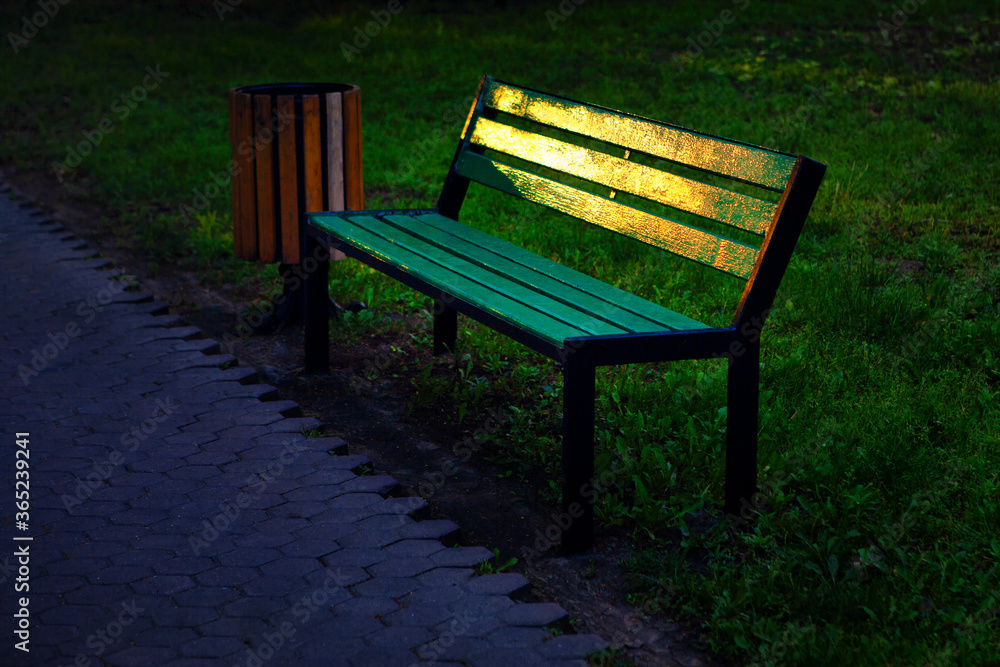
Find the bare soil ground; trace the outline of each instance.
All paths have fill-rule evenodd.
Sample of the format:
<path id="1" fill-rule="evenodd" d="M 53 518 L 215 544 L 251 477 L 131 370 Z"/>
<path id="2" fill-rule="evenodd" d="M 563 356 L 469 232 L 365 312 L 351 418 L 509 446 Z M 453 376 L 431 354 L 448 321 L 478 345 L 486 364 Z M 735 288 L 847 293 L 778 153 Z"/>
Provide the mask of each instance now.
<path id="1" fill-rule="evenodd" d="M 423 494 L 429 505 L 423 518 L 448 518 L 462 527 L 461 542 L 499 549 L 498 565 L 516 556 L 520 560 L 511 570 L 522 572 L 533 584 L 532 594 L 537 600 L 556 601 L 568 610 L 577 632 L 596 632 L 621 650 L 622 664 L 653 665 L 727 665 L 698 650 L 698 631 L 659 615 L 650 617 L 626 601 L 630 586 L 618 565 L 636 546 L 629 531 L 598 528 L 596 548 L 584 556 L 561 557 L 554 548 L 527 562 L 522 556 L 522 546 L 532 546 L 552 523 L 551 517 L 559 509 L 542 501 L 534 484 L 507 476 L 481 457 L 474 457 L 459 465 L 432 494 Z M 258 369 L 263 381 L 278 386 L 282 397 L 298 402 L 306 416 L 313 416 L 327 425 L 325 431 L 345 438 L 352 453 L 361 453 L 371 458 L 376 471 L 388 473 L 399 481 L 402 495 L 415 495 L 431 473 L 442 470 L 453 457 L 451 447 L 466 435 L 440 407 L 413 408 L 414 388 L 406 377 L 383 376 L 373 379 L 363 377 L 364 363 L 391 345 L 392 340 L 373 338 L 369 345 L 333 346 L 330 375 L 302 375 L 302 327 L 293 325 L 280 333 L 239 338 L 232 350 L 241 363 Z M 151 272 L 145 259 L 133 249 L 123 248 L 97 228 L 102 216 L 114 216 L 79 193 L 73 194 L 45 173 L 22 173 L 7 167 L 0 177 L 133 276 L 162 303 L 218 341 L 235 332 L 239 311 L 262 295 L 230 285 L 203 286 L 196 272 L 162 264 Z"/>

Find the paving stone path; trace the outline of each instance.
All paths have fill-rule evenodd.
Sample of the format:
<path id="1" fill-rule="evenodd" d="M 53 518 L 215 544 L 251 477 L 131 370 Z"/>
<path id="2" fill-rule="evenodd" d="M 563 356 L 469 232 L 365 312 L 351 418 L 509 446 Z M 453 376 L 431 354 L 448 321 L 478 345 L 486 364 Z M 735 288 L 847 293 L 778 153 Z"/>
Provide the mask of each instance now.
<path id="1" fill-rule="evenodd" d="M 607 646 L 598 636 L 565 634 L 566 612 L 557 604 L 523 602 L 528 583 L 520 574 L 475 574 L 474 568 L 492 555 L 484 548 L 453 545 L 459 527 L 449 521 L 414 519 L 427 504 L 420 499 L 390 496 L 396 482 L 389 476 L 367 474 L 367 458 L 349 455 L 344 441 L 303 435 L 318 425 L 236 361 L 143 293 L 129 289 L 116 271 L 36 210 L 5 192 L 0 198 L 0 448 L 4 480 L 0 487 L 0 580 L 3 626 L 0 665 L 131 665 L 184 666 L 371 665 L 381 667 L 427 662 L 443 665 L 584 665 L 587 652 Z M 28 516 L 15 514 L 16 451 L 28 451 Z M 28 632 L 18 637 L 18 615 L 28 613 Z M 18 558 L 28 562 L 28 578 L 18 571 Z M 14 648 L 27 637 L 29 654 Z"/>

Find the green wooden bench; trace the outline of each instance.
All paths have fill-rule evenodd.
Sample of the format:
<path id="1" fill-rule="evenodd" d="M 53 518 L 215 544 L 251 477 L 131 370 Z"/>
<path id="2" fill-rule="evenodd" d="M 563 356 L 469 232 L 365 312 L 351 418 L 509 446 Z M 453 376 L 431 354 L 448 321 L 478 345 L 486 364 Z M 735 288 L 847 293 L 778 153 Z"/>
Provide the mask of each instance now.
<path id="1" fill-rule="evenodd" d="M 725 510 L 736 515 L 755 494 L 760 332 L 826 168 L 818 162 L 551 95 L 483 77 L 435 209 L 308 213 L 309 243 L 341 251 L 434 298 L 434 354 L 455 346 L 458 313 L 464 314 L 561 363 L 564 381 L 563 509 L 575 519 L 562 534 L 562 549 L 573 553 L 592 546 L 593 512 L 595 366 L 721 357 L 729 358 Z M 714 328 L 458 222 L 459 212 L 469 185 L 473 181 L 614 231 L 727 274 L 745 284 L 730 326 Z M 326 265 L 308 278 L 305 364 L 308 370 L 327 370 L 329 360 Z M 699 226 L 646 212 L 615 194 L 624 192 L 682 214 L 670 217 L 703 220 Z M 701 173 L 741 183 L 731 190 L 671 172 L 679 167 L 684 174 Z M 704 229 L 720 224 L 740 231 L 724 235 Z"/>

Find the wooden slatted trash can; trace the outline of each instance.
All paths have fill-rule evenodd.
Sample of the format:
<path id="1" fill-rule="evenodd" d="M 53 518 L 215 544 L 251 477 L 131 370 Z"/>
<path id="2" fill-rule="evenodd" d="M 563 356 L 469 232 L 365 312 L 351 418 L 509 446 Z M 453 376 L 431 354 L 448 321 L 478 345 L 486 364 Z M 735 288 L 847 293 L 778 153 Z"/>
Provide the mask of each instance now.
<path id="1" fill-rule="evenodd" d="M 361 96 L 359 87 L 351 84 L 290 82 L 246 86 L 232 89 L 229 93 L 230 136 L 234 168 L 232 191 L 234 255 L 244 260 L 282 263 L 281 272 L 285 279 L 285 297 L 274 318 L 301 321 L 304 299 L 301 293 L 303 272 L 316 266 L 315 257 L 309 262 L 304 231 L 306 211 L 363 210 L 363 180 L 361 126 Z M 334 252 L 331 259 L 343 259 L 342 253 Z"/>

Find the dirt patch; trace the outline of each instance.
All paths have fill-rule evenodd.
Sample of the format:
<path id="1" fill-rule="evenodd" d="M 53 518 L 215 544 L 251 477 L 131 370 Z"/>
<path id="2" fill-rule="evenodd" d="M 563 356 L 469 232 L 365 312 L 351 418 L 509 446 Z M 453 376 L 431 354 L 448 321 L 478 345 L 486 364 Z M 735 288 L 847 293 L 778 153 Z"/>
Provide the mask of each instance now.
<path id="1" fill-rule="evenodd" d="M 370 344 L 332 347 L 331 372 L 327 375 L 302 375 L 302 327 L 291 327 L 276 334 L 238 338 L 231 349 L 240 362 L 257 369 L 263 381 L 277 386 L 282 397 L 297 402 L 305 414 L 324 422 L 326 432 L 344 437 L 351 451 L 371 457 L 375 471 L 390 473 L 400 484 L 397 494 L 423 496 L 429 505 L 419 518 L 449 518 L 461 527 L 460 541 L 499 550 L 498 565 L 515 556 L 521 560 L 511 569 L 521 572 L 534 584 L 531 595 L 538 600 L 559 602 L 571 614 L 577 632 L 595 632 L 622 649 L 622 655 L 640 665 L 726 665 L 697 650 L 698 633 L 661 615 L 647 616 L 626 601 L 629 586 L 618 564 L 636 548 L 628 532 L 600 530 L 594 550 L 583 556 L 561 557 L 552 549 L 528 562 L 522 558 L 524 546 L 533 546 L 551 525 L 551 517 L 559 509 L 540 500 L 536 485 L 502 475 L 504 471 L 478 455 L 458 462 L 452 451 L 472 430 L 456 428 L 449 410 L 432 406 L 412 409 L 415 390 L 405 374 L 365 378 L 365 365 L 394 341 L 373 339 Z M 156 299 L 218 341 L 236 332 L 237 315 L 257 295 L 245 287 L 203 285 L 195 272 L 167 264 L 150 273 L 144 257 L 98 233 L 97 221 L 112 214 L 86 199 L 70 193 L 43 173 L 18 173 L 8 168 L 0 177 L 138 279 Z M 503 428 L 499 421 L 487 419 L 487 428 Z"/>

